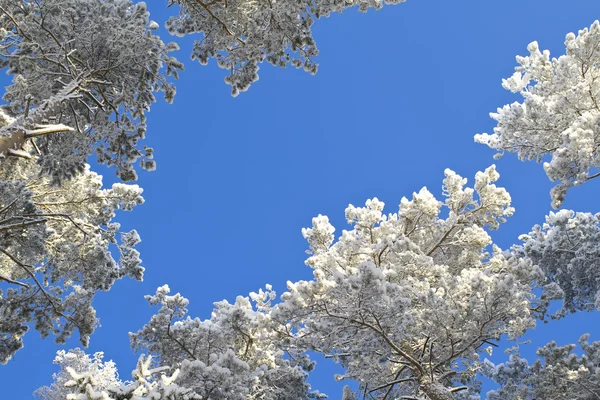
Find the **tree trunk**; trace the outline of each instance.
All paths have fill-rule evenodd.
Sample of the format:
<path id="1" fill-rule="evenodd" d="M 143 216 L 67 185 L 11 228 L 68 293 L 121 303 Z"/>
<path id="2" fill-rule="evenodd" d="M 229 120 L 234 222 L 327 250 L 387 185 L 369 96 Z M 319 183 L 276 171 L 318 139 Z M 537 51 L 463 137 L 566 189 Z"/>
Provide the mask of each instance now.
<path id="1" fill-rule="evenodd" d="M 427 395 L 428 399 L 433 400 L 453 400 L 453 396 L 449 389 L 437 381 L 423 380 L 420 383 L 420 389 Z"/>

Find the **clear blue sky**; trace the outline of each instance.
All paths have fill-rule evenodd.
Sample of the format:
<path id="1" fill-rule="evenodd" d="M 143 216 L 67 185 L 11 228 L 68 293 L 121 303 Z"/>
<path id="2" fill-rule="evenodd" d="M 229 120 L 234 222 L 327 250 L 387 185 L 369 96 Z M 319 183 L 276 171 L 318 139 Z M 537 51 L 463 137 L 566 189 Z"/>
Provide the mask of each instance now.
<path id="1" fill-rule="evenodd" d="M 283 70 L 265 64 L 260 70 L 260 80 L 237 98 L 231 98 L 222 71 L 212 62 L 206 68 L 189 60 L 191 37 L 180 41 L 179 57 L 186 65 L 173 106 L 159 101 L 150 112 L 147 144 L 155 148 L 158 170 L 140 175 L 146 203 L 133 212 L 118 215 L 125 228 L 136 228 L 143 239 L 139 247 L 146 269 L 145 282 L 121 281 L 109 292 L 100 294 L 95 302 L 102 325 L 92 337 L 89 352 L 104 351 L 106 359 L 116 360 L 122 379 L 128 379 L 138 357 L 130 350 L 127 332 L 139 330 L 155 310 L 148 307 L 143 297 L 165 283 L 191 300 L 191 315 L 208 319 L 213 302 L 226 298 L 231 301 L 270 282 L 280 294 L 285 290 L 285 281 L 311 278 L 311 270 L 303 265 L 307 245 L 299 232 L 319 213 L 328 215 L 339 233 L 346 228 L 343 211 L 348 204 L 362 205 L 367 198 L 377 197 L 386 202 L 389 213 L 397 210 L 400 199 L 425 186 L 440 196 L 444 168 L 451 168 L 472 181 L 475 173 L 494 163 L 492 150 L 473 142 L 473 134 L 492 131 L 494 124 L 487 113 L 518 99 L 502 89 L 500 79 L 511 76 L 517 54 L 526 54 L 527 43 L 536 40 L 555 55 L 563 54 L 565 33 L 587 27 L 600 16 L 599 0 L 491 0 L 485 1 L 409 0 L 403 4 L 363 15 L 353 10 L 316 22 L 313 32 L 320 49 L 320 72 L 315 76 L 290 68 Z M 496 162 L 501 176 L 500 182 L 512 195 L 517 212 L 493 237 L 504 249 L 517 241 L 518 234 L 526 233 L 550 211 L 549 182 L 539 164 L 521 162 L 509 155 Z M 0 399 L 29 399 L 34 389 L 51 382 L 54 353 L 61 347 L 31 331 L 25 338 L 25 346 L 7 366 L 0 366 Z M 580 314 L 540 328 L 531 335 L 535 343 L 525 354 L 532 355 L 536 346 L 554 338 L 561 344 L 575 342 L 580 334 L 590 331 L 592 340 L 600 340 L 598 313 Z M 580 211 L 599 212 L 600 180 L 572 190 L 563 206 Z M 330 367 L 320 362 L 311 380 L 316 388 L 339 400 L 342 388 L 333 381 Z M 152 18 L 162 23 L 168 16 L 165 0 L 149 3 Z M 107 183 L 113 181 L 114 171 L 104 173 Z M 70 340 L 66 348 L 79 346 L 77 340 Z"/>

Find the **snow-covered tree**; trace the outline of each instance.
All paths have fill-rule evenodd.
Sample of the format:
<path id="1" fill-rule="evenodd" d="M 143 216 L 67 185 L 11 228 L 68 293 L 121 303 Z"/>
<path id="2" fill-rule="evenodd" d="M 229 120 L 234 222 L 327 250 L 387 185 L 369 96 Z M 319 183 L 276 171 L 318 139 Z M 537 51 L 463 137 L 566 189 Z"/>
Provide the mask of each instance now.
<path id="1" fill-rule="evenodd" d="M 16 157 L 10 157 L 0 162 L 0 363 L 6 363 L 23 344 L 23 336 L 32 324 L 44 336 L 56 333 L 58 342 L 62 342 L 78 328 L 82 342 L 85 346 L 97 322 L 91 303 L 95 293 L 100 290 L 108 290 L 116 280 L 128 275 L 137 279 L 142 279 L 143 269 L 140 265 L 139 253 L 133 248 L 140 240 L 136 231 L 122 232 L 113 220 L 116 210 L 130 210 L 136 205 L 142 203 L 141 190 L 137 185 L 115 184 L 109 189 L 102 189 L 102 177 L 91 171 L 86 164 L 82 173 L 58 186 L 53 185 L 51 178 L 41 173 L 41 167 L 35 161 Z M 119 254 L 118 261 L 114 259 L 111 249 Z M 4 115 L 5 123 L 11 120 Z"/>
<path id="2" fill-rule="evenodd" d="M 516 257 L 528 259 L 534 264 L 539 266 L 544 274 L 544 281 L 540 282 L 544 289 L 543 297 L 548 300 L 563 299 L 563 307 L 554 314 L 554 318 L 562 317 L 568 313 L 580 310 L 591 311 L 595 309 L 600 309 L 600 214 L 578 213 L 568 210 L 563 210 L 546 216 L 546 221 L 542 226 L 536 225 L 530 233 L 519 238 L 525 243 L 513 247 L 512 252 Z"/>
<path id="3" fill-rule="evenodd" d="M 155 356 L 159 364 L 179 368 L 179 374 L 175 382 L 180 386 L 191 390 L 203 399 L 220 400 L 238 400 L 253 399 L 276 400 L 320 398 L 318 393 L 310 391 L 310 386 L 306 382 L 307 371 L 313 366 L 305 356 L 289 353 L 285 356 L 278 333 L 273 327 L 270 310 L 275 294 L 269 284 L 265 290 L 250 294 L 250 298 L 238 296 L 234 304 L 222 301 L 216 303 L 210 319 L 204 321 L 197 318 L 186 317 L 188 300 L 179 294 L 170 297 L 167 285 L 159 288 L 154 296 L 145 296 L 151 305 L 161 305 L 160 309 L 140 331 L 130 335 L 133 349 L 146 351 Z"/>
<path id="4" fill-rule="evenodd" d="M 385 4 L 399 4 L 406 0 L 264 0 L 169 0 L 169 6 L 176 4 L 180 6 L 180 14 L 168 20 L 167 27 L 172 34 L 179 36 L 190 34 L 201 34 L 201 38 L 195 41 L 192 58 L 206 65 L 211 58 L 215 58 L 219 67 L 230 72 L 224 81 L 232 87 L 232 95 L 236 96 L 241 92 L 246 91 L 252 83 L 258 80 L 259 64 L 266 61 L 276 66 L 285 67 L 289 64 L 313 74 L 317 72 L 318 66 L 314 59 L 319 53 L 312 35 L 312 26 L 315 18 L 326 17 L 335 12 L 341 12 L 347 8 L 356 7 L 362 12 L 366 12 L 369 8 L 380 9 Z"/>
<path id="5" fill-rule="evenodd" d="M 579 340 L 579 344 L 582 354 L 578 355 L 573 352 L 577 345 L 558 346 L 554 341 L 537 350 L 537 354 L 542 358 L 531 365 L 516 352 L 512 354 L 508 362 L 495 366 L 488 366 L 485 373 L 501 385 L 500 389 L 494 390 L 487 393 L 487 400 L 527 400 L 532 399 L 555 400 L 592 400 L 600 398 L 600 341 L 588 343 L 589 334 L 585 334 Z"/>
<path id="6" fill-rule="evenodd" d="M 142 168 L 153 170 L 152 148 L 138 148 L 146 130 L 145 113 L 155 100 L 154 92 L 162 91 L 170 102 L 176 90 L 166 77 L 181 68 L 181 64 L 167 54 L 178 46 L 164 43 L 153 32 L 158 25 L 151 21 L 144 3 L 133 4 L 130 0 L 61 0 L 24 2 L 0 0 L 0 64 L 14 77 L 4 96 L 5 104 L 0 115 L 0 361 L 5 364 L 23 344 L 23 336 L 31 325 L 44 336 L 55 333 L 57 342 L 62 342 L 77 329 L 83 344 L 87 343 L 98 321 L 91 305 L 95 292 L 109 289 L 116 280 L 128 275 L 136 279 L 142 278 L 139 254 L 133 247 L 141 240 L 135 230 L 122 233 L 114 219 L 116 209 L 128 210 L 144 201 L 137 185 L 114 184 L 110 189 L 102 189 L 102 179 L 85 164 L 88 156 L 95 153 L 98 162 L 114 166 L 123 181 L 136 179 L 133 163 L 140 159 Z"/>
<path id="7" fill-rule="evenodd" d="M 525 57 L 517 56 L 518 66 L 513 76 L 503 81 L 503 88 L 522 95 L 524 101 L 506 105 L 490 116 L 498 122 L 493 134 L 476 135 L 475 140 L 497 150 L 499 155 L 507 151 L 517 154 L 521 160 L 535 160 L 539 162 L 549 157 L 543 165 L 550 180 L 559 182 L 551 192 L 553 207 L 559 208 L 569 188 L 600 176 L 600 70 L 600 22 L 596 20 L 590 27 L 579 31 L 577 35 L 570 33 L 565 36 L 566 54 L 551 60 L 549 50 L 540 51 L 537 41 L 528 45 L 530 55 Z"/>
<path id="8" fill-rule="evenodd" d="M 485 229 L 496 229 L 513 211 L 509 194 L 494 183 L 499 177 L 494 166 L 476 174 L 474 188 L 465 187 L 467 180 L 446 169 L 443 188 L 444 202 L 438 201 L 425 187 L 410 200 L 403 198 L 398 213 L 384 215 L 384 203 L 376 199 L 368 200 L 365 207 L 349 206 L 346 210 L 346 220 L 354 226 L 352 230 L 344 232 L 334 244 L 334 229 L 325 216 L 314 217 L 312 228 L 302 230 L 313 254 L 306 262 L 314 271 L 314 280 L 288 283 L 288 291 L 273 312 L 274 319 L 280 322 L 279 332 L 288 338 L 290 349 L 316 351 L 341 364 L 346 372 L 337 379 L 359 381 L 359 390 L 353 394 L 347 388 L 345 398 L 443 400 L 457 398 L 478 398 L 479 383 L 475 377 L 481 365 L 479 354 L 490 350 L 502 334 L 515 338 L 534 326 L 535 299 L 531 291 L 532 282 L 541 278 L 541 271 L 527 260 L 507 256 L 494 246 L 492 255 L 488 251 L 492 241 Z"/>
<path id="9" fill-rule="evenodd" d="M 35 143 L 34 150 L 43 172 L 57 181 L 71 177 L 83 171 L 87 156 L 94 153 L 100 163 L 116 167 L 118 176 L 124 181 L 135 180 L 136 175 L 132 164 L 141 158 L 141 168 L 153 169 L 152 148 L 139 148 L 139 141 L 144 138 L 146 130 L 145 114 L 155 100 L 154 93 L 158 91 L 164 92 L 166 100 L 171 101 L 175 93 L 174 85 L 166 80 L 166 75 L 175 74 L 183 66 L 167 53 L 178 48 L 175 44 L 165 44 L 152 32 L 159 26 L 150 19 L 144 2 L 134 4 L 129 0 L 60 0 L 23 2 L 1 0 L 0 8 L 0 63 L 13 77 L 13 84 L 7 87 L 4 98 L 8 103 L 5 110 L 17 120 L 0 132 L 0 154 L 8 155 L 20 150 L 25 141 Z"/>

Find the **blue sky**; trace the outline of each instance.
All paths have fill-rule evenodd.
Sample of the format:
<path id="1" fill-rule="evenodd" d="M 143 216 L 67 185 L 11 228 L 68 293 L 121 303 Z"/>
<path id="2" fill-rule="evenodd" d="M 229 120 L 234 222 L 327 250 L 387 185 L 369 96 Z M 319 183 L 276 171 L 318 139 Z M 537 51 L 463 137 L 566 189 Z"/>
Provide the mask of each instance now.
<path id="1" fill-rule="evenodd" d="M 320 70 L 315 77 L 296 69 L 279 69 L 266 64 L 261 68 L 259 81 L 235 99 L 223 81 L 225 73 L 212 62 L 206 68 L 189 60 L 192 37 L 179 40 L 182 49 L 177 55 L 187 66 L 178 83 L 178 93 L 172 106 L 159 101 L 150 112 L 147 144 L 156 149 L 157 172 L 139 174 L 147 203 L 117 218 L 127 228 L 136 228 L 143 239 L 139 246 L 146 269 L 145 282 L 121 281 L 95 301 L 102 325 L 92 337 L 88 352 L 103 351 L 118 364 L 122 378 L 128 379 L 138 357 L 129 348 L 128 332 L 139 330 L 155 310 L 148 307 L 143 297 L 165 283 L 191 300 L 190 315 L 208 319 L 213 303 L 224 298 L 231 301 L 270 282 L 280 294 L 285 290 L 285 281 L 311 278 L 311 271 L 304 264 L 307 246 L 300 232 L 318 213 L 328 215 L 339 233 L 346 228 L 343 211 L 348 204 L 362 205 L 367 198 L 377 197 L 387 204 L 386 211 L 396 212 L 400 199 L 425 186 L 440 197 L 444 168 L 451 168 L 472 181 L 475 173 L 496 162 L 503 184 L 512 195 L 517 214 L 492 237 L 504 249 L 550 212 L 549 183 L 540 165 L 520 162 L 510 155 L 494 162 L 491 149 L 474 143 L 472 135 L 494 129 L 488 112 L 518 98 L 502 89 L 500 79 L 511 76 L 517 54 L 526 55 L 526 45 L 534 39 L 557 56 L 564 52 L 564 34 L 588 26 L 600 16 L 600 3 L 596 0 L 503 0 L 475 1 L 409 0 L 404 4 L 361 15 L 355 9 L 316 22 L 313 32 L 320 50 Z M 51 382 L 54 353 L 61 347 L 31 331 L 25 338 L 25 346 L 8 365 L 0 367 L 2 399 L 29 399 L 34 389 Z M 534 343 L 524 354 L 532 355 L 536 347 L 554 338 L 559 344 L 574 342 L 583 333 L 592 332 L 591 340 L 600 340 L 598 313 L 582 313 L 539 328 L 530 335 Z M 600 180 L 571 191 L 563 207 L 580 211 L 599 212 Z M 321 361 L 311 379 L 314 387 L 336 399 L 341 398 L 341 386 L 333 382 L 332 368 Z M 148 5 L 153 19 L 162 23 L 173 10 L 160 1 Z M 108 184 L 114 180 L 114 172 L 92 167 L 104 174 Z M 69 341 L 66 348 L 79 346 L 76 339 Z"/>

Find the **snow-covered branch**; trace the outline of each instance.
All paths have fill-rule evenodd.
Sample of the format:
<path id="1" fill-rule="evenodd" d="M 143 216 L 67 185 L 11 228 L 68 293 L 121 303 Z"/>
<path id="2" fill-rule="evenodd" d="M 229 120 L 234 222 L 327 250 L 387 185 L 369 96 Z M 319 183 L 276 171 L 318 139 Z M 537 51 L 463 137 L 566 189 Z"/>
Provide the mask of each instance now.
<path id="1" fill-rule="evenodd" d="M 529 43 L 529 56 L 517 56 L 518 65 L 512 78 L 503 80 L 503 88 L 522 95 L 523 101 L 504 106 L 490 116 L 498 122 L 493 134 L 480 134 L 475 136 L 475 141 L 484 144 L 497 151 L 499 157 L 505 152 L 516 153 L 521 160 L 544 161 L 544 169 L 550 180 L 559 182 L 551 191 L 553 207 L 558 208 L 563 201 L 568 189 L 597 177 L 600 165 L 600 58 L 600 22 L 596 21 L 589 27 L 579 31 L 577 35 L 570 33 L 565 38 L 566 53 L 558 58 L 551 58 L 548 50 L 541 51 L 537 42 Z"/>

